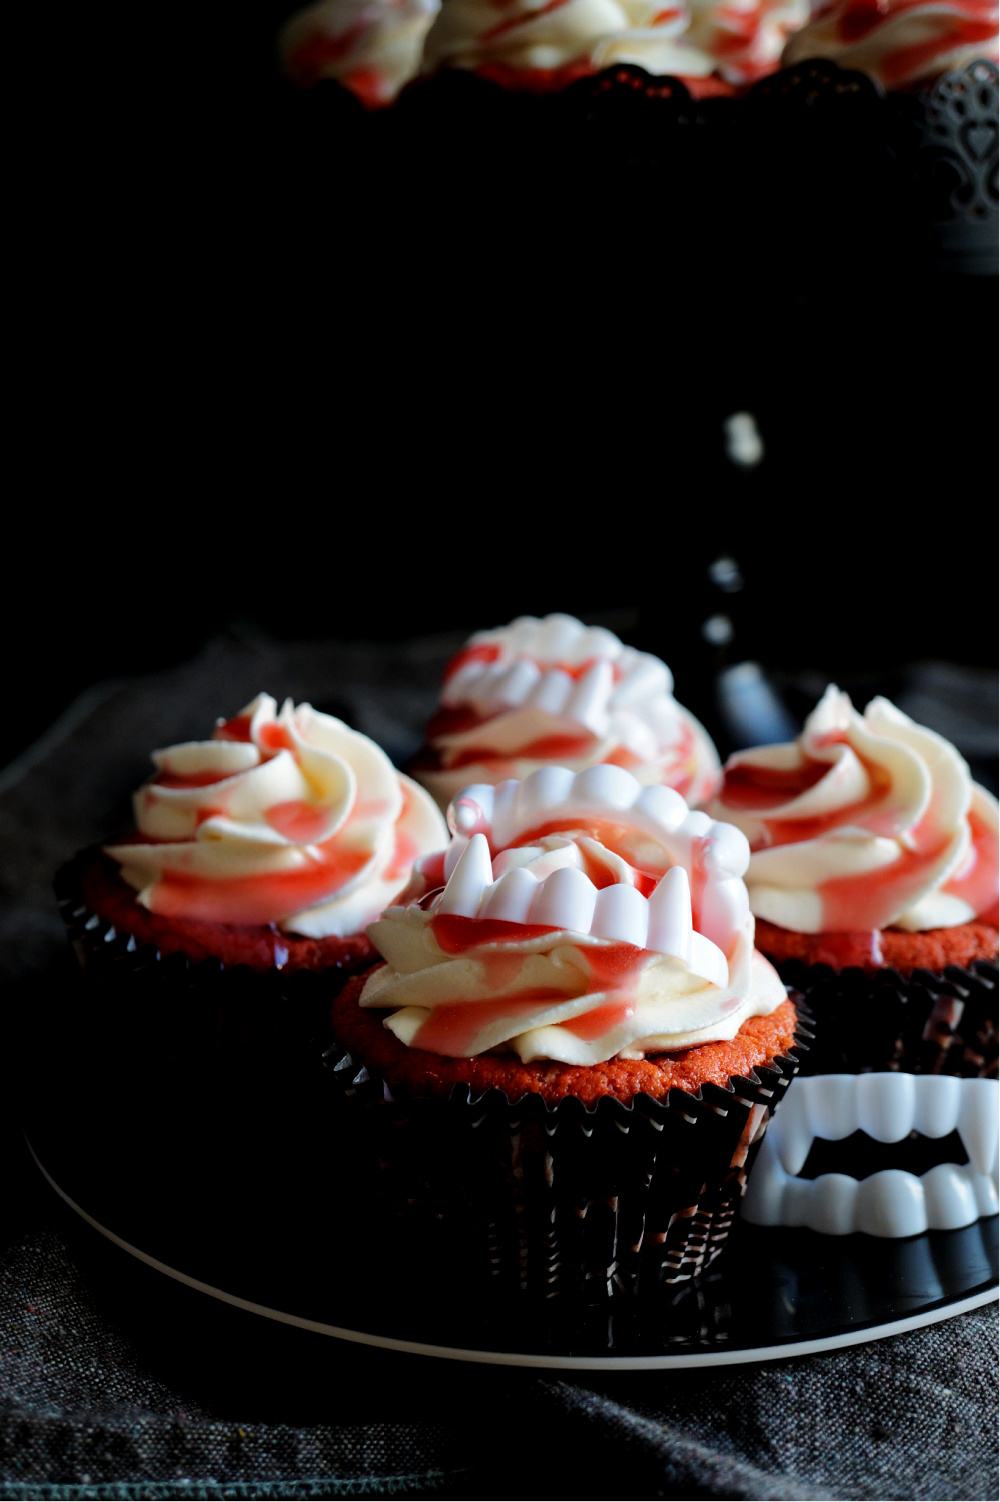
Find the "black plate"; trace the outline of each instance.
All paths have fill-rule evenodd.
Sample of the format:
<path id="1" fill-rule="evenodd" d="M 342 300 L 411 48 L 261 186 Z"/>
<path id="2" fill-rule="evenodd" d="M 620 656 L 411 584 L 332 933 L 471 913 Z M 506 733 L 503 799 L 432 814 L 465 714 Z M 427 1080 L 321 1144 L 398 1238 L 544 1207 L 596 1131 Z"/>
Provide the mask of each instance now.
<path id="1" fill-rule="evenodd" d="M 737 1222 L 725 1252 L 701 1279 L 602 1305 L 582 1305 L 566 1299 L 512 1303 L 431 1287 L 388 1248 L 371 1244 L 334 1165 L 322 1178 L 308 1156 L 266 1158 L 264 1130 L 251 1154 L 196 1152 L 180 1118 L 173 1146 L 152 1154 L 122 1120 L 101 1134 L 36 1119 L 28 1131 L 31 1151 L 50 1185 L 114 1266 L 116 1296 L 126 1299 L 129 1285 L 148 1309 L 150 1284 L 167 1300 L 195 1300 L 203 1323 L 211 1299 L 233 1311 L 343 1341 L 446 1358 L 517 1365 L 617 1370 L 752 1362 L 820 1351 L 879 1338 L 950 1317 L 997 1297 L 997 1217 L 954 1232 L 931 1232 L 905 1241 L 822 1237 L 808 1231 L 769 1230 Z"/>

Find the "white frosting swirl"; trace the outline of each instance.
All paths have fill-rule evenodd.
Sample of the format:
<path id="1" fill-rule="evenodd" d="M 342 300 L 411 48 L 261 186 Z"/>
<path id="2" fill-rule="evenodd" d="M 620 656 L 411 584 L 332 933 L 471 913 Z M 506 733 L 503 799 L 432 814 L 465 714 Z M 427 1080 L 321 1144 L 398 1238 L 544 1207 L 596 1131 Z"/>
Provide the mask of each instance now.
<path id="1" fill-rule="evenodd" d="M 785 67 L 816 57 L 832 59 L 842 67 L 866 72 L 887 88 L 902 88 L 967 65 L 976 58 L 996 58 L 998 49 L 998 6 L 985 0 L 878 0 L 822 0 L 813 6 L 813 20 L 789 40 L 782 59 Z"/>
<path id="2" fill-rule="evenodd" d="M 971 920 L 996 905 L 998 808 L 995 798 L 972 782 L 965 761 L 943 737 L 914 723 L 884 698 L 875 698 L 860 716 L 847 696 L 830 685 L 796 742 L 738 753 L 727 762 L 723 787 L 708 807 L 713 816 L 731 821 L 745 832 L 752 851 L 747 880 L 753 913 L 784 928 L 805 933 L 899 928 L 913 931 L 954 926 Z"/>
<path id="3" fill-rule="evenodd" d="M 673 698 L 671 672 L 659 658 L 627 648 L 612 632 L 600 627 L 587 627 L 572 617 L 555 613 L 545 618 L 523 617 L 504 628 L 476 633 L 448 669 L 441 693 L 441 709 L 428 728 L 429 762 L 413 772 L 443 806 L 469 782 L 495 783 L 508 778 L 523 778 L 544 765 L 559 764 L 578 770 L 605 762 L 625 766 L 644 784 L 662 783 L 677 789 L 691 803 L 703 801 L 714 788 L 721 768 L 713 745 L 700 723 Z"/>
<path id="4" fill-rule="evenodd" d="M 575 775 L 569 769 L 548 767 L 519 782 L 468 787 L 448 812 L 456 837 L 446 853 L 418 863 L 409 892 L 411 905 L 390 908 L 367 932 L 386 962 L 364 985 L 361 1006 L 394 1009 L 385 1025 L 405 1044 L 446 1055 L 469 1056 L 491 1050 L 582 1065 L 679 1049 L 734 1037 L 749 1016 L 770 1014 L 787 995 L 773 969 L 753 949 L 754 924 L 742 879 L 750 853 L 740 831 L 689 811 L 679 795 L 665 787 L 646 787 L 618 767 L 600 766 Z"/>
<path id="5" fill-rule="evenodd" d="M 185 743 L 152 753 L 157 775 L 134 795 L 134 809 L 140 841 L 107 846 L 106 852 L 121 864 L 121 876 L 138 891 L 138 902 L 158 914 L 237 924 L 276 924 L 287 932 L 316 938 L 357 934 L 405 887 L 415 860 L 445 846 L 448 834 L 440 814 L 423 790 L 396 771 L 378 746 L 331 716 L 287 700 L 278 714 L 276 701 L 263 693 L 229 722 L 220 721 L 210 741 Z"/>
<path id="6" fill-rule="evenodd" d="M 425 36 L 440 5 L 440 0 L 323 0 L 296 13 L 283 28 L 278 44 L 283 70 L 294 82 L 307 87 L 325 77 L 339 82 L 356 94 L 368 108 L 390 104 L 403 86 L 419 69 Z"/>
<path id="7" fill-rule="evenodd" d="M 495 73 L 504 81 L 504 74 L 564 73 L 572 68 L 581 76 L 618 63 L 634 63 L 655 75 L 672 75 L 694 81 L 704 80 L 715 74 L 733 84 L 750 83 L 776 67 L 788 34 L 808 19 L 808 0 L 693 0 L 665 6 L 644 0 L 526 0 L 446 0 L 425 42 L 425 70 L 448 66 Z"/>

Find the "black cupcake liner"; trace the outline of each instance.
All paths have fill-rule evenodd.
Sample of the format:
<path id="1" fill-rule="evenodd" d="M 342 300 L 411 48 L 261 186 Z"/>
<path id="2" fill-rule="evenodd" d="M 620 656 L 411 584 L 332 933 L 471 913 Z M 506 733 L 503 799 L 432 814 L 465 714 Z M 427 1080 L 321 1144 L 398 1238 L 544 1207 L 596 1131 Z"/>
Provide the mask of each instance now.
<path id="1" fill-rule="evenodd" d="M 94 852 L 85 851 L 61 868 L 54 883 L 57 899 L 79 967 L 79 1003 L 90 1029 L 95 1029 L 105 1052 L 131 1070 L 140 1059 L 144 1068 L 164 1067 L 194 1070 L 207 1064 L 256 1064 L 265 1070 L 302 1055 L 311 1042 L 319 1048 L 327 1035 L 330 1003 L 351 976 L 372 961 L 330 966 L 322 970 L 256 971 L 246 965 L 227 965 L 216 959 L 194 960 L 182 953 L 162 954 L 153 944 L 141 944 L 90 909 L 81 892 L 81 876 Z"/>
<path id="2" fill-rule="evenodd" d="M 336 1043 L 327 1052 L 328 1075 L 340 1102 L 351 1153 L 368 1161 L 371 1177 L 367 1211 L 422 1277 L 502 1294 L 546 1298 L 569 1294 L 594 1302 L 693 1278 L 709 1266 L 722 1249 L 766 1127 L 813 1036 L 801 1011 L 793 1049 L 723 1087 L 706 1083 L 695 1095 L 674 1088 L 663 1102 L 641 1094 L 629 1106 L 605 1096 L 589 1108 L 573 1097 L 550 1105 L 536 1093 L 514 1101 L 496 1088 L 477 1096 L 467 1087 L 455 1087 L 448 1099 L 395 1099 L 387 1083 Z"/>
<path id="3" fill-rule="evenodd" d="M 978 960 L 968 967 L 947 966 L 942 973 L 918 968 L 905 977 L 891 967 L 869 974 L 854 966 L 837 973 L 828 964 L 811 965 L 793 959 L 774 963 L 783 981 L 802 995 L 816 1023 L 817 1037 L 802 1068 L 803 1075 L 893 1070 L 974 1077 L 997 1077 L 998 1066 L 998 962 Z"/>

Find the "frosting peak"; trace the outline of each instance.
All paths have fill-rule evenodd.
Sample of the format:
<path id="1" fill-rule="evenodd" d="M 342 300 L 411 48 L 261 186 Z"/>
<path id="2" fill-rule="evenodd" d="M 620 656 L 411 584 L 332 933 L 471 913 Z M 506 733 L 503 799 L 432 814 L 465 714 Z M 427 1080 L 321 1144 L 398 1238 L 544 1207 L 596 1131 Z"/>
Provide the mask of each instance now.
<path id="1" fill-rule="evenodd" d="M 909 719 L 884 698 L 875 698 L 860 716 L 847 696 L 831 685 L 809 718 L 798 741 L 738 753 L 726 764 L 723 787 L 708 807 L 715 817 L 730 820 L 746 833 L 752 852 L 747 878 L 753 913 L 782 927 L 805 933 L 896 928 L 923 930 L 965 923 L 995 907 L 997 896 L 997 801 L 972 782 L 966 762 L 943 737 Z"/>
<path id="2" fill-rule="evenodd" d="M 467 787 L 448 811 L 454 838 L 447 851 L 418 862 L 403 905 L 389 909 L 367 932 L 387 963 L 366 983 L 360 1005 L 394 1009 L 386 1024 L 405 1044 L 444 1054 L 467 1056 L 495 1049 L 586 1066 L 616 1056 L 634 1058 L 734 1036 L 748 1016 L 767 1014 L 785 998 L 784 987 L 753 947 L 753 921 L 742 876 L 751 855 L 741 831 L 689 810 L 678 793 L 664 787 L 645 787 L 621 767 L 595 766 L 577 774 L 566 768 L 545 767 L 523 780 Z"/>
<path id="3" fill-rule="evenodd" d="M 277 924 L 286 931 L 313 938 L 357 934 L 406 885 L 414 860 L 444 845 L 447 835 L 441 816 L 423 791 L 396 771 L 378 746 L 331 716 L 287 700 L 278 713 L 276 700 L 263 693 L 231 720 L 219 721 L 210 741 L 185 743 L 152 753 L 156 775 L 133 796 L 138 838 L 105 849 L 120 864 L 122 877 L 138 891 L 138 901 L 155 913 L 235 924 Z"/>
<path id="4" fill-rule="evenodd" d="M 704 729 L 672 696 L 673 681 L 667 665 L 654 656 L 633 650 L 604 628 L 588 627 L 570 616 L 555 614 L 545 618 L 521 617 L 505 628 L 477 633 L 445 670 L 440 709 L 427 728 L 428 749 L 415 766 L 415 774 L 443 805 L 471 780 L 484 783 L 525 776 L 550 763 L 577 769 L 608 763 L 626 767 L 644 783 L 662 783 L 677 789 L 692 803 L 704 800 L 713 788 L 720 770 L 717 755 Z"/>

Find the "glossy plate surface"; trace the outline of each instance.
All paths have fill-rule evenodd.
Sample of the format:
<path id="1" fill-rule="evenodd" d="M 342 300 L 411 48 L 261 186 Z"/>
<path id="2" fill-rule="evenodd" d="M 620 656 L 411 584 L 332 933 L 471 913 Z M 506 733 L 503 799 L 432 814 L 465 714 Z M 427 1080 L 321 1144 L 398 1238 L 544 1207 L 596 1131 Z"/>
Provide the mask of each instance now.
<path id="1" fill-rule="evenodd" d="M 100 1141 L 36 1120 L 28 1129 L 29 1146 L 42 1173 L 79 1226 L 91 1229 L 126 1281 L 130 1275 L 191 1292 L 203 1310 L 207 1300 L 329 1339 L 453 1360 L 604 1371 L 760 1362 L 870 1341 L 951 1317 L 997 1297 L 997 1217 L 952 1232 L 932 1232 L 903 1241 L 884 1241 L 858 1234 L 841 1238 L 737 1224 L 725 1252 L 698 1281 L 659 1287 L 634 1299 L 590 1306 L 564 1299 L 515 1303 L 468 1296 L 454 1283 L 416 1298 L 389 1247 L 373 1244 L 334 1163 L 328 1177 L 317 1176 L 315 1162 L 267 1161 L 260 1148 L 247 1156 L 194 1154 L 180 1118 L 175 1151 L 164 1151 L 156 1161 L 120 1127 Z"/>

